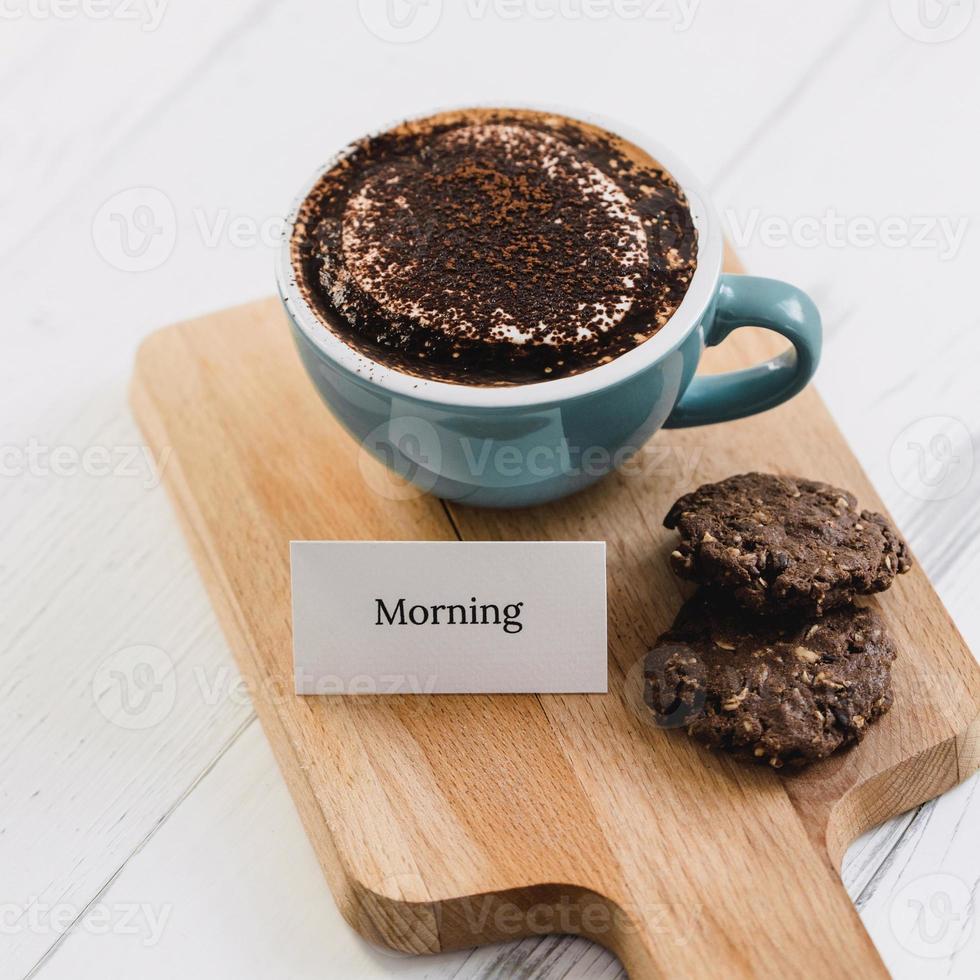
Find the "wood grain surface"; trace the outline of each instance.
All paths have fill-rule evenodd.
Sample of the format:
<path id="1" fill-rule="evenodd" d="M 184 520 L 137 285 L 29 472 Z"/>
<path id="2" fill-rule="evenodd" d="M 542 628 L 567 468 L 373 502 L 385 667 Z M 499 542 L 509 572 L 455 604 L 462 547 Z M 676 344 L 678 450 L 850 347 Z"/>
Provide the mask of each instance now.
<path id="1" fill-rule="evenodd" d="M 764 416 L 716 427 L 660 433 L 640 460 L 639 473 L 615 475 L 593 490 L 555 505 L 523 512 L 490 512 L 445 505 L 427 496 L 398 501 L 368 490 L 358 449 L 326 412 L 301 371 L 276 300 L 267 300 L 159 331 L 142 346 L 132 390 L 132 403 L 152 447 L 172 447 L 167 483 L 268 737 L 344 917 L 364 936 L 404 951 L 424 953 L 542 932 L 576 932 L 614 949 L 633 977 L 797 974 L 803 971 L 872 976 L 886 973 L 836 873 L 843 850 L 862 830 L 947 790 L 979 765 L 980 671 L 918 567 L 878 601 L 902 651 L 895 668 L 896 706 L 858 748 L 794 776 L 732 762 L 650 724 L 639 701 L 641 657 L 675 613 L 685 592 L 665 563 L 672 540 L 660 523 L 669 502 L 696 483 L 755 468 L 818 477 L 853 489 L 863 506 L 881 508 L 879 500 L 814 391 Z M 603 539 L 608 542 L 610 692 L 607 696 L 298 698 L 292 695 L 288 546 L 289 539 Z M 771 353 L 770 338 L 744 329 L 705 359 L 707 369 L 738 367 Z"/>

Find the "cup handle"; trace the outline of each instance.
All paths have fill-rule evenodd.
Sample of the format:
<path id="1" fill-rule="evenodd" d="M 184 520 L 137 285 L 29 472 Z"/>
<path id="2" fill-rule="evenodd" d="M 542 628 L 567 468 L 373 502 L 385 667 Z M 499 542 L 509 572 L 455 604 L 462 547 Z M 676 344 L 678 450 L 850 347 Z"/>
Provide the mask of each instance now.
<path id="1" fill-rule="evenodd" d="M 705 332 L 705 346 L 716 346 L 738 327 L 753 325 L 775 331 L 791 341 L 791 349 L 761 364 L 742 370 L 694 378 L 663 425 L 667 428 L 687 427 L 723 422 L 759 413 L 783 403 L 803 389 L 815 372 L 822 346 L 821 315 L 808 295 L 787 283 L 777 280 L 738 274 L 722 274 L 714 319 Z"/>

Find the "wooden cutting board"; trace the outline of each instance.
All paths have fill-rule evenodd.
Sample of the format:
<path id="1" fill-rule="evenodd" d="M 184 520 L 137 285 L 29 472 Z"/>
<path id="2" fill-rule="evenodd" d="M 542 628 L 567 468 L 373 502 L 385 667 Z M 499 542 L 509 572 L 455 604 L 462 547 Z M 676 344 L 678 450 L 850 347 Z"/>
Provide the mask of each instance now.
<path id="1" fill-rule="evenodd" d="M 661 432 L 644 456 L 643 476 L 616 475 L 569 501 L 522 512 L 467 509 L 429 498 L 372 491 L 386 481 L 323 407 L 300 366 L 277 299 L 270 299 L 164 329 L 147 340 L 137 358 L 131 402 L 155 452 L 172 447 L 166 481 L 258 712 L 343 915 L 367 939 L 421 954 L 543 932 L 578 932 L 614 949 L 633 977 L 887 975 L 836 873 L 844 850 L 865 829 L 949 789 L 980 766 L 980 671 L 922 571 L 916 567 L 878 601 L 902 651 L 894 670 L 895 707 L 858 747 L 794 776 L 738 763 L 650 725 L 640 702 L 642 658 L 689 591 L 667 569 L 671 538 L 660 523 L 672 499 L 699 483 L 754 469 L 810 476 L 853 489 L 864 507 L 884 508 L 814 390 L 763 416 L 720 426 Z M 606 539 L 609 547 L 609 695 L 297 697 L 292 694 L 289 558 L 290 539 Z M 772 335 L 742 329 L 705 360 L 711 370 L 743 366 L 773 353 Z"/>

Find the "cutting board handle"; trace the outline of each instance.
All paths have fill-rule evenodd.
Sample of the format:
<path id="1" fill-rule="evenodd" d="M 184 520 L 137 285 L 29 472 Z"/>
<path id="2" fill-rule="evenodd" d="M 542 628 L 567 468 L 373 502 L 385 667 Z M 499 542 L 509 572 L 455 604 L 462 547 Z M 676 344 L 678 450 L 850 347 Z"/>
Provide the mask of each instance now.
<path id="1" fill-rule="evenodd" d="M 539 885 L 436 902 L 407 902 L 362 891 L 356 906 L 347 909 L 350 924 L 367 938 L 405 953 L 421 954 L 551 934 L 577 934 L 605 946 L 619 957 L 632 980 L 705 977 L 765 978 L 801 975 L 800 945 L 809 945 L 806 922 L 779 914 L 779 891 L 811 887 L 812 883 L 787 877 L 784 867 L 768 866 L 765 857 L 742 851 L 744 880 L 740 883 L 722 868 L 701 902 L 690 903 L 682 897 L 690 883 L 672 887 L 671 876 L 684 877 L 682 865 L 663 874 L 651 866 L 648 880 L 628 883 L 638 897 L 618 903 L 592 890 L 567 884 Z M 828 879 L 817 884 L 811 899 L 812 916 L 825 917 L 811 925 L 828 940 L 811 959 L 814 975 L 886 978 L 888 974 L 839 880 L 828 871 Z M 774 910 L 766 929 L 760 931 L 758 917 L 744 915 L 746 906 L 753 905 Z M 760 884 L 769 884 L 776 895 L 760 894 Z M 755 930 L 746 929 L 746 919 L 757 921 Z"/>

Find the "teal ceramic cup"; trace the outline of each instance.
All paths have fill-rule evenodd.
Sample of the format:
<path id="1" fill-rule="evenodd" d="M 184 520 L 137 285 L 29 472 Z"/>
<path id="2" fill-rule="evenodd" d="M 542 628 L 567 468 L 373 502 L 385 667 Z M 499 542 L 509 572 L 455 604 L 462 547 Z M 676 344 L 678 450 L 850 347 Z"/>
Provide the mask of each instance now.
<path id="1" fill-rule="evenodd" d="M 684 189 L 699 235 L 697 268 L 682 303 L 667 324 L 651 338 L 610 362 L 574 376 L 520 386 L 488 387 L 432 381 L 400 372 L 353 349 L 323 323 L 302 297 L 291 262 L 289 244 L 298 207 L 331 161 L 310 181 L 288 217 L 276 267 L 279 290 L 305 370 L 327 406 L 367 454 L 380 460 L 417 491 L 472 505 L 500 507 L 534 506 L 577 492 L 628 463 L 660 428 L 718 424 L 771 409 L 797 394 L 814 374 L 821 350 L 821 320 L 813 301 L 798 288 L 778 280 L 722 273 L 723 238 L 718 219 L 697 182 L 670 152 L 616 122 L 591 117 L 586 120 L 631 140 L 664 165 Z M 750 324 L 780 333 L 790 344 L 781 356 L 744 370 L 705 377 L 695 377 L 703 348 L 721 343 L 734 330 Z"/>

